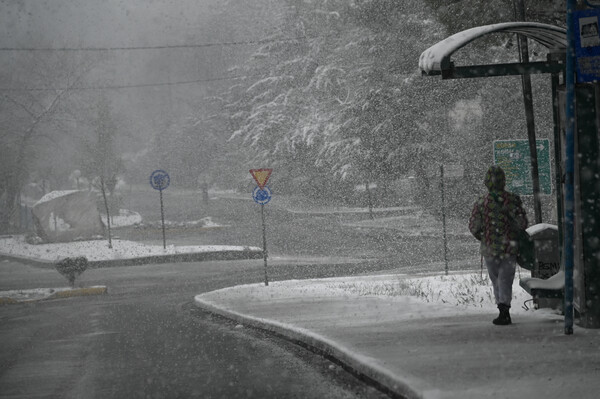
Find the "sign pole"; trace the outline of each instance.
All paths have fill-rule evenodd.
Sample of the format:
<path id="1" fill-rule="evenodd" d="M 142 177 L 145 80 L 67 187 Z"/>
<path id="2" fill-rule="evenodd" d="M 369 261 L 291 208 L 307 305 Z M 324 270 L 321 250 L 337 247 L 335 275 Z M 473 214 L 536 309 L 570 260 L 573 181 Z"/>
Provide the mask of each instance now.
<path id="1" fill-rule="evenodd" d="M 166 249 L 166 238 L 165 229 L 164 216 L 163 197 L 162 193 L 163 189 L 159 190 L 160 196 L 161 216 L 162 228 L 163 244 L 163 248 Z"/>
<path id="2" fill-rule="evenodd" d="M 162 191 L 168 187 L 170 183 L 170 178 L 167 172 L 163 170 L 155 170 L 150 177 L 150 184 L 152 188 L 159 191 L 160 198 L 161 220 L 162 227 L 163 245 L 163 249 L 166 249 L 166 239 L 164 217 L 164 213 L 163 198 Z"/>
<path id="3" fill-rule="evenodd" d="M 266 227 L 264 207 L 271 199 L 271 191 L 266 185 L 267 182 L 272 172 L 272 169 L 264 169 L 251 169 L 250 172 L 258 186 L 253 191 L 252 195 L 255 202 L 261 205 L 261 213 L 263 236 L 263 247 L 264 269 L 265 286 L 268 286 L 268 274 L 267 259 L 268 257 L 266 235 Z"/>
<path id="4" fill-rule="evenodd" d="M 264 268 L 265 282 L 265 286 L 268 286 L 268 278 L 267 257 L 268 257 L 267 250 L 266 229 L 265 217 L 264 210 L 264 204 L 261 204 L 261 215 L 262 219 L 263 235 L 263 248 Z"/>
<path id="5" fill-rule="evenodd" d="M 444 180 L 444 165 L 440 165 L 441 187 L 442 212 L 443 235 L 444 249 L 445 270 L 445 274 L 448 275 L 449 270 L 448 269 L 448 250 L 447 241 L 446 226 L 445 203 L 445 194 L 444 189 L 445 191 Z"/>
<path id="6" fill-rule="evenodd" d="M 530 154 L 530 162 L 534 208 L 534 215 L 536 224 L 542 223 L 539 174 L 538 163 L 537 146 L 536 139 L 531 79 L 530 74 L 526 73 L 521 75 L 522 85 L 522 89 L 525 112 Z M 518 34 L 518 39 L 519 57 L 521 63 L 529 63 L 529 56 L 528 45 L 526 36 Z M 515 9 L 515 19 L 521 21 L 525 21 L 525 11 L 524 0 L 517 0 L 512 2 Z"/>

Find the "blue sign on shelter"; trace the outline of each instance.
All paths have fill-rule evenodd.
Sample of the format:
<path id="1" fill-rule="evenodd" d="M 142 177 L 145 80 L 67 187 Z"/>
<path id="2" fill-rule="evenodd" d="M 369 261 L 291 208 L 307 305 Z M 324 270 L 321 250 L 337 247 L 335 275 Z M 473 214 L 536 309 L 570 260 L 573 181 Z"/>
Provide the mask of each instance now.
<path id="1" fill-rule="evenodd" d="M 575 41 L 575 51 L 577 62 L 577 79 L 580 83 L 600 81 L 600 27 L 599 23 L 600 9 L 591 9 L 576 11 L 574 14 L 575 27 L 574 31 Z"/>

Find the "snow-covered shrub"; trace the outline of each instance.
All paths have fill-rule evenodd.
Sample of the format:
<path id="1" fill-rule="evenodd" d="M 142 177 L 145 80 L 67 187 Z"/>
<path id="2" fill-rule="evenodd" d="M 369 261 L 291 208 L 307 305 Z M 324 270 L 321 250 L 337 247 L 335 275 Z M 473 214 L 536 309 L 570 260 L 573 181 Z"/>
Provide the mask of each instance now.
<path id="1" fill-rule="evenodd" d="M 58 262 L 55 266 L 56 270 L 68 280 L 71 287 L 74 287 L 75 283 L 75 279 L 84 272 L 87 268 L 88 262 L 86 257 L 75 257 L 73 258 L 67 257 Z"/>
<path id="2" fill-rule="evenodd" d="M 45 243 L 45 241 L 35 233 L 27 233 L 24 238 L 27 243 L 32 245 L 36 245 Z"/>

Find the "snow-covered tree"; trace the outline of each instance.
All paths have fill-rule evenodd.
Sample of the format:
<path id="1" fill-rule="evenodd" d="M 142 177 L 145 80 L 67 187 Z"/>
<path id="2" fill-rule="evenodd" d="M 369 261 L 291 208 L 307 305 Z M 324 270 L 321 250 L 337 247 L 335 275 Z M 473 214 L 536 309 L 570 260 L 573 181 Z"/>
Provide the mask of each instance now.
<path id="1" fill-rule="evenodd" d="M 432 191 L 439 191 L 439 179 L 435 174 L 441 164 L 463 164 L 473 176 L 490 161 L 491 140 L 500 136 L 519 135 L 518 118 L 503 123 L 507 115 L 519 115 L 523 104 L 513 99 L 519 90 L 518 79 L 508 80 L 496 88 L 498 79 L 449 81 L 421 77 L 417 67 L 420 52 L 447 36 L 449 30 L 463 28 L 459 21 L 442 24 L 437 19 L 451 18 L 449 10 L 464 5 L 462 0 L 443 4 L 430 0 L 433 11 L 419 1 L 367 0 L 353 2 L 315 0 L 306 2 L 288 1 L 278 30 L 270 35 L 240 70 L 246 78 L 238 82 L 230 96 L 224 94 L 224 112 L 230 115 L 235 131 L 230 142 L 239 143 L 252 161 L 278 168 L 278 174 L 308 180 L 311 186 L 356 183 L 377 182 L 380 189 L 391 181 L 408 176 L 417 176 L 423 199 L 432 198 Z M 460 62 L 478 64 L 518 60 L 518 52 L 505 35 L 488 42 L 484 51 L 476 46 L 457 53 Z M 474 7 L 487 15 L 469 19 L 465 24 L 486 23 L 487 16 L 498 21 L 512 19 L 514 8 L 505 9 L 506 0 L 495 0 L 492 5 L 477 2 Z M 466 179 L 462 183 L 471 185 L 455 190 L 462 201 L 479 187 L 479 182 Z M 465 157 L 465 143 L 477 150 L 470 160 Z M 532 45 L 532 56 L 545 56 L 541 50 Z M 471 15 L 471 9 L 460 15 Z M 304 184 L 292 184 L 304 188 Z"/>
<path id="2" fill-rule="evenodd" d="M 471 27 L 515 20 L 515 8 L 520 0 L 454 0 L 450 1 L 444 0 L 425 0 L 426 4 L 434 11 L 437 19 L 447 27 L 449 32 L 454 33 Z M 525 20 L 548 23 L 560 26 L 564 26 L 566 22 L 566 0 L 522 0 L 525 7 Z"/>
<path id="3" fill-rule="evenodd" d="M 425 29 L 423 14 L 418 12 L 417 2 L 402 3 L 390 1 L 368 2 L 314 1 L 305 3 L 291 2 L 288 11 L 290 18 L 285 20 L 280 31 L 255 53 L 245 69 L 249 76 L 260 69 L 259 77 L 245 88 L 245 102 L 238 101 L 236 116 L 241 116 L 240 126 L 233 136 L 254 152 L 255 158 L 274 165 L 290 166 L 287 160 L 300 154 L 300 148 L 306 164 L 327 170 L 330 175 L 343 179 L 352 176 L 362 180 L 367 172 L 375 175 L 382 180 L 393 178 L 406 171 L 403 165 L 410 162 L 415 106 L 406 102 L 413 79 L 419 49 L 412 39 Z M 287 36 L 295 36 L 295 40 L 283 40 Z M 427 27 L 431 33 L 437 30 Z"/>

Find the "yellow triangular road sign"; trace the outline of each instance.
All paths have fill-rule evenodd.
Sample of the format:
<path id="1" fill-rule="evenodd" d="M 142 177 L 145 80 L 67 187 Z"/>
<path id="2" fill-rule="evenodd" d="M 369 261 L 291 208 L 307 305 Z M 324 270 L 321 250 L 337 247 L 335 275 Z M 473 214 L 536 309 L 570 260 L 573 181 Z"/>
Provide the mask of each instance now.
<path id="1" fill-rule="evenodd" d="M 262 190 L 266 184 L 271 174 L 273 169 L 251 169 L 250 172 L 254 179 L 257 183 L 260 189 Z"/>

